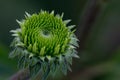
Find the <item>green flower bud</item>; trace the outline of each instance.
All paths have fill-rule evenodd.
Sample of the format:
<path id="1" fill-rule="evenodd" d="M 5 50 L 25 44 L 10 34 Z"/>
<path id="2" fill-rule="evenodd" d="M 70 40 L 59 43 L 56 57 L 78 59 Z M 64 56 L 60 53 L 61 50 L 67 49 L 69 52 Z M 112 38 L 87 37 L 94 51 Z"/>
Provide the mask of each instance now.
<path id="1" fill-rule="evenodd" d="M 10 54 L 10 57 L 18 57 L 19 59 L 19 64 L 18 64 L 20 68 L 29 68 L 30 70 L 31 76 L 35 75 L 41 70 L 43 73 L 43 79 L 45 79 L 48 75 L 49 73 L 56 74 L 54 73 L 58 70 L 61 71 L 65 74 L 67 73 L 67 69 L 71 70 L 70 68 L 70 64 L 72 64 L 72 57 L 80 58 L 77 55 L 76 47 L 79 47 L 77 41 L 78 43 L 78 40 L 74 34 L 74 25 L 68 26 L 66 25 L 72 20 L 64 20 L 63 22 L 63 13 L 60 17 L 60 15 L 54 15 L 54 11 L 53 11 L 50 13 L 46 11 L 41 11 L 40 13 L 31 15 L 26 12 L 25 19 L 21 21 L 16 20 L 20 26 L 20 28 L 13 30 L 9 31 L 13 33 L 13 34 L 11 35 L 15 37 L 11 45 L 12 46 L 15 48 Z"/>

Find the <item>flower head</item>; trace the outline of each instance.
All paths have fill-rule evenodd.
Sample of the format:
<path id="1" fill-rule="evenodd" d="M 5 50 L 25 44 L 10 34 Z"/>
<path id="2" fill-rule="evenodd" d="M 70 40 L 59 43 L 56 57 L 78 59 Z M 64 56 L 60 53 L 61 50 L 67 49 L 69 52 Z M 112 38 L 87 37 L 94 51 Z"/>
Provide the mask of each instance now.
<path id="1" fill-rule="evenodd" d="M 66 25 L 71 21 L 69 20 L 64 20 L 63 22 L 63 13 L 60 17 L 60 15 L 55 15 L 53 10 L 51 13 L 50 13 L 46 11 L 42 11 L 38 14 L 35 14 L 31 15 L 27 13 L 26 12 L 25 19 L 21 21 L 17 21 L 21 27 L 15 30 L 11 30 L 11 32 L 13 32 L 12 36 L 16 36 L 15 37 L 11 45 L 12 46 L 15 48 L 10 54 L 10 57 L 16 57 L 16 55 L 19 59 L 19 67 L 22 68 L 27 68 L 27 66 L 30 70 L 30 72 L 35 74 L 39 72 L 41 69 L 44 74 L 49 73 L 54 73 L 58 70 L 60 70 L 65 74 L 67 73 L 67 69 L 71 70 L 70 68 L 70 64 L 72 64 L 72 57 L 76 57 L 79 58 L 77 55 L 76 47 L 78 47 L 78 43 L 77 42 L 78 40 L 74 34 L 74 31 L 76 31 L 72 28 L 76 27 L 74 25 L 68 26 Z"/>

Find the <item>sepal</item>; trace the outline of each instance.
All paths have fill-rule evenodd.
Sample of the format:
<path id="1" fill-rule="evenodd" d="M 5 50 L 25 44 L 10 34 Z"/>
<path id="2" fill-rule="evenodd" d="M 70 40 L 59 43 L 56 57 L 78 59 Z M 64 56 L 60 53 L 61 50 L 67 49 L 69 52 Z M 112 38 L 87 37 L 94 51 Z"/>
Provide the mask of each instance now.
<path id="1" fill-rule="evenodd" d="M 17 46 L 11 53 L 10 51 L 9 58 L 13 58 L 21 54 L 22 52 L 21 53 L 21 48 L 17 48 Z"/>
<path id="2" fill-rule="evenodd" d="M 67 24 L 72 21 L 70 20 L 64 20 L 64 23 Z"/>

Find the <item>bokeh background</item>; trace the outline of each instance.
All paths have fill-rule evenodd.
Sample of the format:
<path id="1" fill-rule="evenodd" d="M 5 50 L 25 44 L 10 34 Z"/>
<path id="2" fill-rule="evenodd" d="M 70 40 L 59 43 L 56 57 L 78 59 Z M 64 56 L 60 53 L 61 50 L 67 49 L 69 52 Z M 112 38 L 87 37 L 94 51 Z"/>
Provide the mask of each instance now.
<path id="1" fill-rule="evenodd" d="M 9 59 L 8 56 L 11 49 L 9 46 L 11 41 L 12 41 L 13 37 L 11 37 L 11 33 L 9 32 L 11 29 L 15 29 L 19 27 L 19 26 L 16 21 L 16 19 L 20 20 L 24 18 L 25 11 L 31 14 L 34 13 L 38 13 L 41 9 L 49 11 L 55 10 L 56 15 L 57 13 L 62 14 L 60 13 L 64 12 L 64 19 L 72 19 L 72 22 L 69 24 L 75 24 L 77 29 L 76 30 L 76 34 L 80 41 L 80 43 L 79 41 L 80 46 L 78 49 L 78 54 L 80 57 L 80 59 L 73 59 L 72 72 L 67 71 L 69 72 L 67 76 L 62 75 L 58 77 L 50 79 L 50 78 L 47 80 L 120 80 L 120 0 L 0 0 L 0 80 L 7 80 L 20 69 L 17 68 L 17 59 Z"/>

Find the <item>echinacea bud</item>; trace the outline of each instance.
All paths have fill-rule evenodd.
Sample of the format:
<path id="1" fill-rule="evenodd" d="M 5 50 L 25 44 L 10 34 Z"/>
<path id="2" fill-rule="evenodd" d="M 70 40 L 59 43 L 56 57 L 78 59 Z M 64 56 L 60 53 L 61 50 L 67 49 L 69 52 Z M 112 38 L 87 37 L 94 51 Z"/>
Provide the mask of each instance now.
<path id="1" fill-rule="evenodd" d="M 58 71 L 62 71 L 65 75 L 67 73 L 67 69 L 71 70 L 70 67 L 70 66 L 72 63 L 72 57 L 80 58 L 77 55 L 76 47 L 79 47 L 77 41 L 78 43 L 78 40 L 75 35 L 74 32 L 74 25 L 68 26 L 67 27 L 68 23 L 72 20 L 63 20 L 63 13 L 61 16 L 57 14 L 56 16 L 53 11 L 50 13 L 46 11 L 41 11 L 40 13 L 31 15 L 26 12 L 25 19 L 21 21 L 17 21 L 20 27 L 20 28 L 15 30 L 11 30 L 13 36 L 15 37 L 11 45 L 12 47 L 13 45 L 14 49 L 10 54 L 10 57 L 18 57 L 19 59 L 18 66 L 21 68 L 29 68 L 31 75 L 31 76 L 35 75 L 40 71 L 42 71 L 43 77 L 44 80 L 48 75 L 49 74 L 55 74 L 57 70 Z"/>

